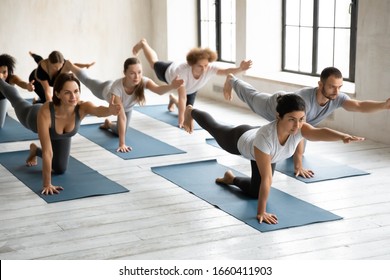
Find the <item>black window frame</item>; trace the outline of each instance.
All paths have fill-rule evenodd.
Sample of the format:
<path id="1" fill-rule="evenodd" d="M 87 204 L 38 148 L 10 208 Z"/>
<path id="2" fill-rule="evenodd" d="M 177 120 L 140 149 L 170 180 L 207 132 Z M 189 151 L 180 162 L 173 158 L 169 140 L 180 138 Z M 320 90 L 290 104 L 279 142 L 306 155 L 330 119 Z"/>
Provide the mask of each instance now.
<path id="1" fill-rule="evenodd" d="M 313 36 L 312 59 L 312 69 L 310 73 L 290 70 L 285 68 L 286 54 L 286 5 L 286 0 L 282 0 L 282 7 L 283 11 L 282 18 L 282 71 L 313 76 L 319 76 L 318 71 L 318 32 L 319 28 L 318 24 L 319 10 L 319 0 L 314 0 L 313 7 Z M 354 82 L 355 80 L 356 57 L 357 27 L 358 5 L 358 0 L 351 0 L 350 9 L 351 16 L 350 33 L 349 72 L 349 76 L 344 78 L 344 80 Z"/>
<path id="2" fill-rule="evenodd" d="M 221 2 L 224 0 L 214 0 L 214 4 L 216 7 L 215 15 L 215 19 L 216 43 L 215 41 L 216 48 L 215 50 L 218 54 L 218 58 L 217 60 L 221 62 L 231 63 L 235 63 L 237 61 L 230 61 L 224 60 L 222 59 L 223 55 L 221 44 L 222 39 L 221 38 L 222 34 L 221 29 Z M 198 25 L 198 46 L 201 46 L 202 44 L 201 40 L 202 36 L 201 32 L 201 24 L 202 20 L 201 13 L 201 0 L 197 0 Z"/>

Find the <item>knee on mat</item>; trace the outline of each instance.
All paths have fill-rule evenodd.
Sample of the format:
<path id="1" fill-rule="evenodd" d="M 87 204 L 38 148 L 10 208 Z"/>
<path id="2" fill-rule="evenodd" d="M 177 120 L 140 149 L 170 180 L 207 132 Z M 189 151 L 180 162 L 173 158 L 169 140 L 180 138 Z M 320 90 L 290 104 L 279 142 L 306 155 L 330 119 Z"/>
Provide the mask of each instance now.
<path id="1" fill-rule="evenodd" d="M 65 173 L 67 169 L 66 167 L 56 167 L 58 168 L 53 168 L 53 172 L 56 174 L 60 175 Z"/>

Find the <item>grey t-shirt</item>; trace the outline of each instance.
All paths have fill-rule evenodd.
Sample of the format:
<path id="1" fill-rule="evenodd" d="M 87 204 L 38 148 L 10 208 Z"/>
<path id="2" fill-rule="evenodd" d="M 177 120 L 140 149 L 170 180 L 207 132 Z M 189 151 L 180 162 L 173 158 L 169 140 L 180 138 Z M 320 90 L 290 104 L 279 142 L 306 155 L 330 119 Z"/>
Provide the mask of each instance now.
<path id="1" fill-rule="evenodd" d="M 239 79 L 235 78 L 231 80 L 232 86 L 238 97 L 250 107 L 252 111 L 269 121 L 276 120 L 276 114 L 277 96 L 293 92 L 278 91 L 272 94 L 257 91 L 253 86 Z M 306 122 L 314 126 L 318 124 L 328 116 L 336 109 L 342 106 L 346 100 L 351 99 L 348 95 L 342 92 L 338 94 L 337 98 L 333 100 L 329 100 L 325 106 L 320 106 L 316 99 L 316 95 L 317 87 L 307 87 L 292 93 L 294 93 L 300 96 L 304 99 L 306 106 Z"/>
<path id="2" fill-rule="evenodd" d="M 295 92 L 290 92 L 298 95 L 304 99 L 306 107 L 306 122 L 314 126 L 318 124 L 327 117 L 335 110 L 340 107 L 342 107 L 343 103 L 350 98 L 348 95 L 342 92 L 339 93 L 336 99 L 330 100 L 323 106 L 319 105 L 316 99 L 316 94 L 317 88 L 308 87 L 299 90 Z M 277 96 L 281 94 L 286 94 L 288 92 L 280 91 L 271 96 L 267 108 L 271 109 L 275 108 L 273 112 L 267 114 L 276 116 Z"/>
<path id="3" fill-rule="evenodd" d="M 277 121 L 274 121 L 260 128 L 256 128 L 249 130 L 242 135 L 238 140 L 237 147 L 243 157 L 251 160 L 255 160 L 254 151 L 254 147 L 258 148 L 261 151 L 271 156 L 271 163 L 275 163 L 290 157 L 293 155 L 297 146 L 303 137 L 300 130 L 294 135 L 290 135 L 285 144 L 281 145 L 279 142 L 277 132 Z"/>

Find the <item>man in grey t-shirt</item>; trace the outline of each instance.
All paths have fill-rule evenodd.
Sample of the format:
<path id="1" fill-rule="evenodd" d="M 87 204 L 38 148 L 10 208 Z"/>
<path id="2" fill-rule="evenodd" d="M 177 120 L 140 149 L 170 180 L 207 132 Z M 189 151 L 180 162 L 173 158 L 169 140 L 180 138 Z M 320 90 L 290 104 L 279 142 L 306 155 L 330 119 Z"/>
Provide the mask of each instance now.
<path id="1" fill-rule="evenodd" d="M 322 72 L 318 83 L 318 87 L 312 87 L 300 89 L 294 93 L 300 96 L 305 100 L 306 106 L 306 122 L 314 126 L 318 124 L 328 116 L 336 109 L 341 107 L 348 111 L 369 113 L 381 110 L 390 109 L 390 98 L 385 101 L 360 101 L 351 98 L 340 90 L 343 84 L 343 79 L 342 74 L 336 67 L 327 67 Z M 275 120 L 277 115 L 276 110 L 276 99 L 279 94 L 285 94 L 288 92 L 280 91 L 273 94 L 259 92 L 251 85 L 237 78 L 233 74 L 228 74 L 224 87 L 224 93 L 225 99 L 232 100 L 232 88 L 239 98 L 249 106 L 252 111 L 269 121 Z M 302 141 L 295 151 L 294 158 L 295 175 L 307 178 L 311 177 L 315 174 L 310 170 L 304 169 L 302 165 L 302 158 L 304 150 L 304 142 Z"/>

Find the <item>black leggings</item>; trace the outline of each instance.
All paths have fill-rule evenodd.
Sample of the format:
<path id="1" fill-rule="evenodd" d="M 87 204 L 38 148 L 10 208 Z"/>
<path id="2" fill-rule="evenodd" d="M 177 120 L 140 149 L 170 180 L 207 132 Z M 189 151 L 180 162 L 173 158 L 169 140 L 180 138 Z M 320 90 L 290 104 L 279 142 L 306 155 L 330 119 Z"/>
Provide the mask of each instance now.
<path id="1" fill-rule="evenodd" d="M 43 87 L 40 82 L 36 81 L 35 72 L 36 74 L 36 69 L 35 69 L 30 73 L 29 80 L 30 82 L 34 80 L 34 92 L 39 96 L 39 100 L 37 100 L 37 103 L 44 103 L 46 100 L 45 92 Z M 39 64 L 39 62 L 43 60 L 43 57 L 33 53 L 31 53 L 31 55 L 36 63 Z"/>
<path id="2" fill-rule="evenodd" d="M 240 125 L 235 127 L 221 124 L 217 123 L 213 117 L 208 113 L 197 109 L 193 109 L 191 114 L 193 118 L 201 127 L 209 132 L 215 139 L 222 149 L 232 154 L 241 155 L 237 147 L 237 143 L 240 137 L 247 131 L 258 127 L 247 125 Z M 261 177 L 255 160 L 251 160 L 251 177 L 235 177 L 233 184 L 238 187 L 247 195 L 254 198 L 258 198 L 259 191 L 259 187 L 261 182 Z M 274 173 L 275 165 L 276 164 L 272 164 L 272 174 Z"/>

